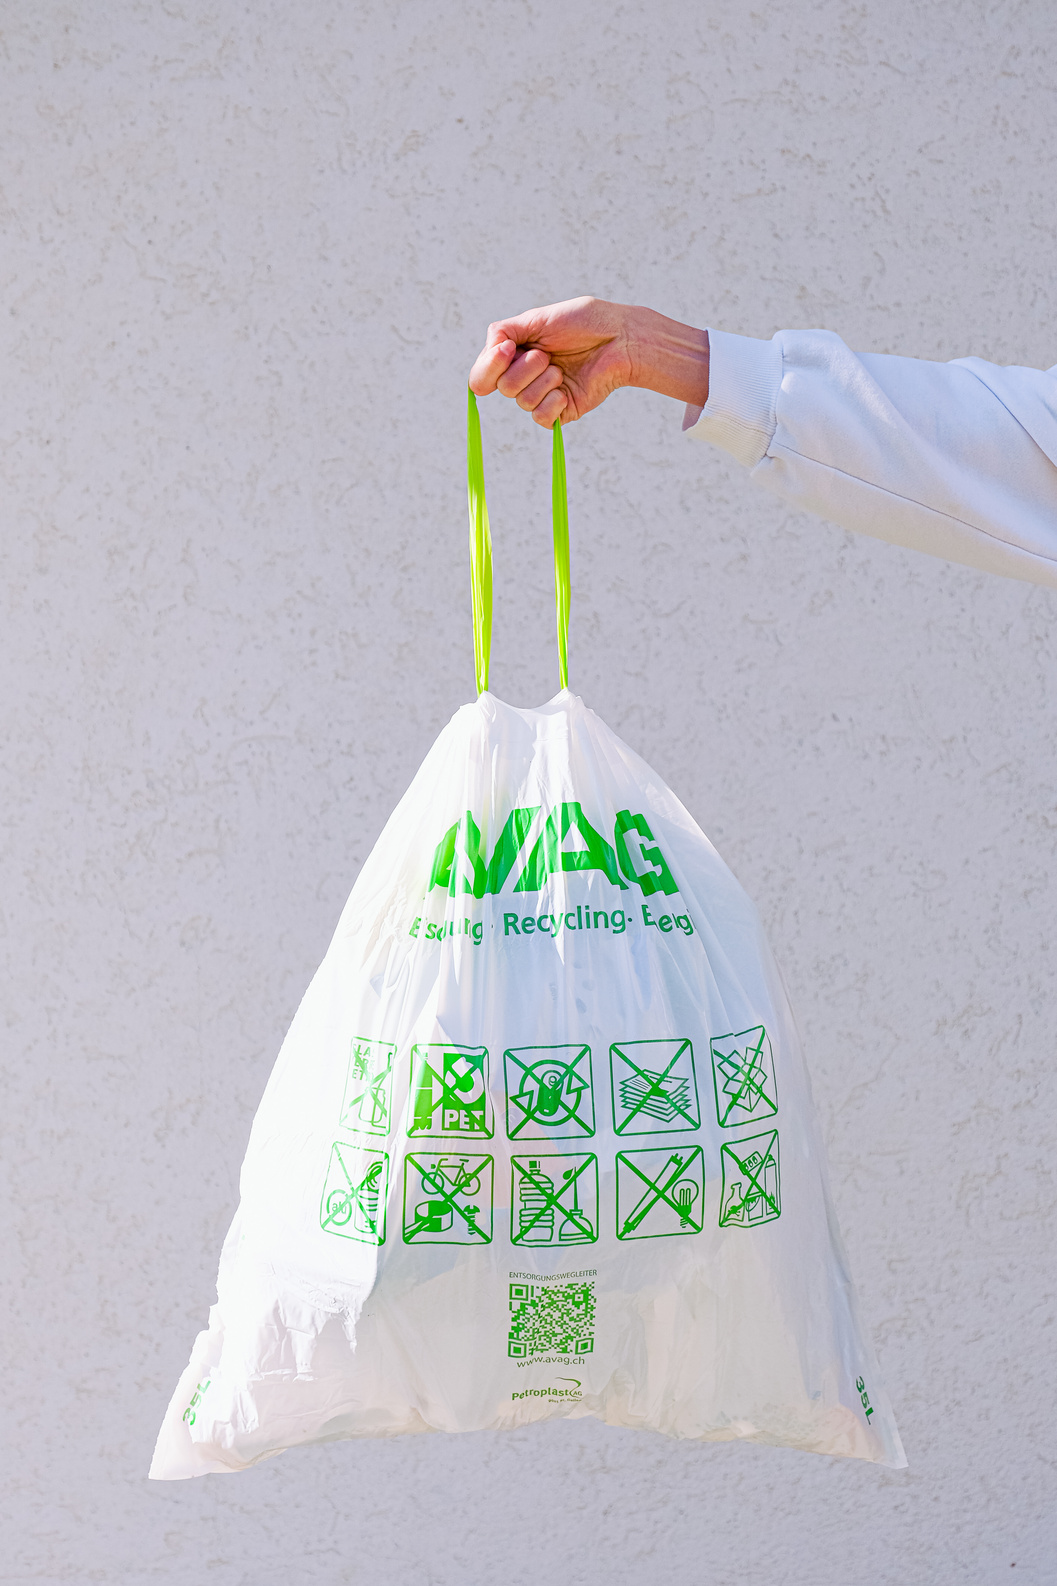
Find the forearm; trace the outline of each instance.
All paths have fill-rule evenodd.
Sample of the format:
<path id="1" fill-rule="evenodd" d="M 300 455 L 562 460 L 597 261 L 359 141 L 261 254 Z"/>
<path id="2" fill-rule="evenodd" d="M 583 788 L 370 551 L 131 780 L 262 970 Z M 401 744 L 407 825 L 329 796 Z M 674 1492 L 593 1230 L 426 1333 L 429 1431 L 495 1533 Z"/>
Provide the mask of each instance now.
<path id="1" fill-rule="evenodd" d="M 629 384 L 671 397 L 692 407 L 703 407 L 707 401 L 709 386 L 709 332 L 676 321 L 647 308 L 629 308 L 628 334 Z"/>

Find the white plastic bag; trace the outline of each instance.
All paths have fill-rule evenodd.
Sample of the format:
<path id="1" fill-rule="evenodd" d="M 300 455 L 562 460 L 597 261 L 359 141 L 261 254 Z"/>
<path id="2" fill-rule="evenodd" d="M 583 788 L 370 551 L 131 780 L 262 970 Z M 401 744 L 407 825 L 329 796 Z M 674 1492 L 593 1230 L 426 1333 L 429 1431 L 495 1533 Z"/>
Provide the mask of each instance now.
<path id="1" fill-rule="evenodd" d="M 782 986 L 753 906 L 683 806 L 656 775 L 565 687 L 540 710 L 515 710 L 485 691 L 444 729 L 363 867 L 328 952 L 294 1019 L 254 1123 L 242 1173 L 241 1203 L 221 1256 L 217 1301 L 165 1416 L 150 1475 L 164 1479 L 238 1470 L 294 1444 L 354 1436 L 514 1427 L 545 1418 L 586 1416 L 699 1440 L 747 1439 L 904 1466 L 902 1446 L 873 1356 L 864 1340 L 828 1194 L 806 1070 Z M 471 509 L 478 678 L 487 683 L 491 564 L 472 403 Z M 556 431 L 556 557 L 562 674 L 569 591 L 560 431 Z"/>

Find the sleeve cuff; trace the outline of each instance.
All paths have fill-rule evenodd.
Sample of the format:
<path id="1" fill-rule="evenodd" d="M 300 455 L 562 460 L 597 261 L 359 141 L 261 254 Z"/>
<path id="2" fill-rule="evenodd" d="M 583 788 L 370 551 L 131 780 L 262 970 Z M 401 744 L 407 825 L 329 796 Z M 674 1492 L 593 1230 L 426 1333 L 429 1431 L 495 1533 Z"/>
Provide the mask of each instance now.
<path id="1" fill-rule="evenodd" d="M 692 435 L 722 447 L 748 468 L 754 467 L 765 456 L 776 428 L 775 408 L 783 371 L 783 357 L 778 339 L 767 341 L 709 329 L 709 397 L 703 409 L 687 406 L 682 428 Z"/>

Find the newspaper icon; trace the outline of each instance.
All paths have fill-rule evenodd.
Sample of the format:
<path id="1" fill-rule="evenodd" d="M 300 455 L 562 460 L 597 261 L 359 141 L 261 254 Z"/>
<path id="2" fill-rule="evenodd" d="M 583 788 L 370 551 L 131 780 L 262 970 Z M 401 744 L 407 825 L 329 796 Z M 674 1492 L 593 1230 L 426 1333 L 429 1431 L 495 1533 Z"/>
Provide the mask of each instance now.
<path id="1" fill-rule="evenodd" d="M 659 1134 L 697 1130 L 700 1126 L 700 1109 L 692 1043 L 688 1038 L 616 1042 L 610 1048 L 611 1079 L 614 1125 L 617 1134 Z"/>

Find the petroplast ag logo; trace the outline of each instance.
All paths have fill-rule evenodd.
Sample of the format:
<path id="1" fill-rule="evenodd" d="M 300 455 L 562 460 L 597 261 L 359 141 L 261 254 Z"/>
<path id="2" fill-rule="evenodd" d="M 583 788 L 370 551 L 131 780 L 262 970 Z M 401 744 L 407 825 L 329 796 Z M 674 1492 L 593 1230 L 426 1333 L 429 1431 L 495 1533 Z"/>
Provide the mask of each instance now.
<path id="1" fill-rule="evenodd" d="M 553 1385 L 513 1390 L 511 1396 L 512 1400 L 535 1399 L 557 1404 L 576 1402 L 583 1398 L 581 1380 L 570 1377 L 557 1377 Z"/>

